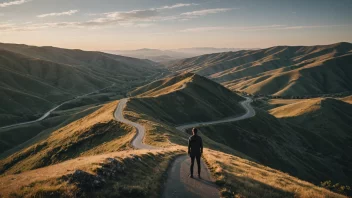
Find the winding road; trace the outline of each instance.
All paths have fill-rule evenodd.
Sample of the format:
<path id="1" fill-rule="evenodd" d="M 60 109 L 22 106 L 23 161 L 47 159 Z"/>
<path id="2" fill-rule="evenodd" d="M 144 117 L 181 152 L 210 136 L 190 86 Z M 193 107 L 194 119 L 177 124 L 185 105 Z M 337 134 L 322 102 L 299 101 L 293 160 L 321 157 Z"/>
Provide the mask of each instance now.
<path id="1" fill-rule="evenodd" d="M 249 118 L 255 116 L 255 110 L 251 107 L 250 102 L 251 104 L 252 100 L 253 99 L 246 97 L 246 100 L 239 103 L 243 106 L 242 107 L 246 110 L 246 113 L 240 116 L 233 117 L 229 117 L 224 119 L 214 121 L 204 122 L 192 123 L 183 125 L 176 127 L 178 130 L 183 131 L 189 128 L 204 126 L 219 124 L 224 123 L 237 121 Z"/>
<path id="2" fill-rule="evenodd" d="M 67 103 L 82 97 L 84 97 L 97 92 L 105 90 L 114 86 L 115 86 L 116 83 L 113 83 L 111 86 L 103 88 L 99 90 L 94 91 L 83 95 L 77 96 L 74 99 L 68 100 L 56 106 L 45 113 L 44 115 L 37 119 L 32 121 L 23 122 L 15 124 L 5 126 L 1 127 L 0 128 L 1 129 L 5 129 L 30 124 L 41 121 L 48 117 L 51 113 L 63 105 Z"/>
<path id="3" fill-rule="evenodd" d="M 114 113 L 114 116 L 117 121 L 130 125 L 136 128 L 137 129 L 137 133 L 134 137 L 132 141 L 132 145 L 134 148 L 141 149 L 159 149 L 159 148 L 144 144 L 143 141 L 143 140 L 145 133 L 145 127 L 138 123 L 133 122 L 124 118 L 123 114 L 123 110 L 126 105 L 128 98 L 125 98 L 120 100 L 116 109 Z"/>
<path id="4" fill-rule="evenodd" d="M 210 172 L 207 167 L 201 159 L 202 168 L 201 175 L 201 179 L 196 178 L 191 180 L 188 176 L 189 173 L 190 159 L 187 155 L 183 155 L 176 158 L 171 167 L 168 171 L 168 176 L 162 196 L 164 198 L 175 198 L 179 197 L 186 198 L 190 197 L 191 198 L 197 197 L 202 198 L 212 198 L 219 197 L 219 192 L 216 186 L 212 180 Z M 128 97 L 120 100 L 114 114 L 115 119 L 120 122 L 130 125 L 136 128 L 137 132 L 132 141 L 132 146 L 137 149 L 162 149 L 160 148 L 151 146 L 143 143 L 143 139 L 145 134 L 145 128 L 141 124 L 133 122 L 124 118 L 123 114 L 123 110 L 128 102 Z M 204 122 L 187 124 L 180 126 L 176 127 L 178 130 L 183 131 L 188 128 L 218 124 L 237 121 L 249 118 L 255 116 L 255 110 L 251 106 L 252 99 L 246 97 L 246 100 L 241 102 L 242 107 L 246 110 L 246 113 L 240 116 L 227 118 L 215 121 Z M 196 170 L 196 164 L 195 166 L 195 172 Z"/>

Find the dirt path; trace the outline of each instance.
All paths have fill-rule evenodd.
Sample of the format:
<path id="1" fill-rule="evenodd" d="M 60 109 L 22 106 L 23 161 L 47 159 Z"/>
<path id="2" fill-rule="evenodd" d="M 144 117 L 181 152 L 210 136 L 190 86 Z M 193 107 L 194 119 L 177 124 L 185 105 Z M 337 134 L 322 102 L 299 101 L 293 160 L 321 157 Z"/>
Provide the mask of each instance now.
<path id="1" fill-rule="evenodd" d="M 203 198 L 212 198 L 219 197 L 219 192 L 216 185 L 214 183 L 211 178 L 211 175 L 209 171 L 203 161 L 201 161 L 201 169 L 202 167 L 201 175 L 201 179 L 195 177 L 192 179 L 188 177 L 190 170 L 189 171 L 190 165 L 190 159 L 187 155 L 183 155 L 185 156 L 178 157 L 173 163 L 168 173 L 168 178 L 163 191 L 162 197 L 165 198 L 198 198 L 196 197 Z M 197 168 L 195 163 L 194 171 L 196 174 Z"/>
<path id="2" fill-rule="evenodd" d="M 145 127 L 138 123 L 133 122 L 124 118 L 123 114 L 123 110 L 128 100 L 129 99 L 125 98 L 120 100 L 116 109 L 114 113 L 114 116 L 117 121 L 130 125 L 136 128 L 137 129 L 137 133 L 134 137 L 132 141 L 132 145 L 134 148 L 141 149 L 159 149 L 156 147 L 151 146 L 143 143 L 143 139 L 145 134 Z"/>
<path id="3" fill-rule="evenodd" d="M 162 197 L 169 198 L 169 197 L 174 198 L 178 197 L 182 198 L 193 197 L 211 198 L 215 197 L 219 197 L 219 192 L 216 185 L 214 183 L 211 178 L 211 175 L 207 167 L 201 159 L 201 180 L 196 177 L 193 179 L 189 178 L 190 170 L 189 171 L 190 163 L 190 159 L 186 154 L 175 159 L 168 173 L 168 177 L 163 192 Z M 127 98 L 120 100 L 120 101 L 114 113 L 114 116 L 116 120 L 126 124 L 128 124 L 137 128 L 137 133 L 133 139 L 132 144 L 135 148 L 140 149 L 150 149 L 155 150 L 160 148 L 144 144 L 143 139 L 145 134 L 145 130 L 144 126 L 126 119 L 124 118 L 123 114 L 123 110 L 128 100 Z M 246 109 L 246 113 L 242 116 L 226 118 L 221 120 L 207 122 L 197 123 L 188 124 L 176 127 L 178 130 L 183 131 L 188 128 L 210 125 L 223 123 L 236 121 L 246 119 L 255 116 L 255 111 L 250 104 L 253 101 L 249 98 L 245 98 L 247 99 L 240 104 Z M 194 173 L 198 172 L 197 171 L 197 166 L 195 162 L 194 169 Z"/>

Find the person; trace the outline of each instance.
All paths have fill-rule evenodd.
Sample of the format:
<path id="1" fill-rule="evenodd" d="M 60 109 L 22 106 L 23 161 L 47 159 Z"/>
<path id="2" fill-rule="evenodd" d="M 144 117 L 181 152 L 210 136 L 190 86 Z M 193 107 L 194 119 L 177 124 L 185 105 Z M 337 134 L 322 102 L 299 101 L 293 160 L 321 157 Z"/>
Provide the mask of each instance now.
<path id="1" fill-rule="evenodd" d="M 190 137 L 188 141 L 188 155 L 190 156 L 191 160 L 190 173 L 190 177 L 193 178 L 193 173 L 194 161 L 196 158 L 198 169 L 198 176 L 200 179 L 201 167 L 200 162 L 200 158 L 203 152 L 203 145 L 202 138 L 196 134 L 198 132 L 197 128 L 193 128 L 192 131 L 193 135 L 191 136 Z"/>

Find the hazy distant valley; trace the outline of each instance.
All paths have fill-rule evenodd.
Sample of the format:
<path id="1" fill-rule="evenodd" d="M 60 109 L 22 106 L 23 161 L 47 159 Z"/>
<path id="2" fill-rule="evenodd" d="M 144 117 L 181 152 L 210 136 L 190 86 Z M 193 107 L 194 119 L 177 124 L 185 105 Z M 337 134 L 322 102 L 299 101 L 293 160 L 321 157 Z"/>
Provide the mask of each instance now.
<path id="1" fill-rule="evenodd" d="M 157 62 L 168 63 L 166 62 L 197 56 L 214 53 L 224 52 L 235 51 L 243 50 L 245 49 L 235 48 L 217 48 L 205 47 L 201 48 L 188 48 L 172 49 L 168 50 L 150 49 L 147 48 L 134 50 L 107 50 L 104 52 L 120 55 L 133 57 L 143 59 L 148 59 Z"/>

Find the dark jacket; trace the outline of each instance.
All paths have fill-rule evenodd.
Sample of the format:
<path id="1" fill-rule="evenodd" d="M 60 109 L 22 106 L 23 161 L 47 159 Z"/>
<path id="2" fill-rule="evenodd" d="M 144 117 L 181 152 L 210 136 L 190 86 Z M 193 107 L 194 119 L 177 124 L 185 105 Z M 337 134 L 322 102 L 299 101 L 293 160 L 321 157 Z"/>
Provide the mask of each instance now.
<path id="1" fill-rule="evenodd" d="M 192 156 L 200 156 L 203 152 L 203 147 L 202 138 L 199 136 L 197 135 L 193 135 L 189 138 L 188 143 L 188 154 L 190 154 Z"/>

